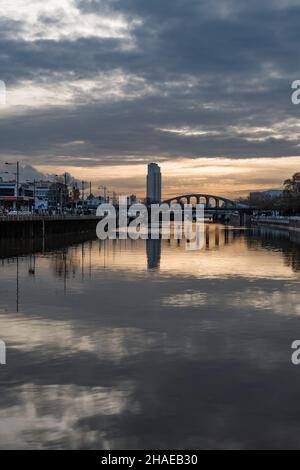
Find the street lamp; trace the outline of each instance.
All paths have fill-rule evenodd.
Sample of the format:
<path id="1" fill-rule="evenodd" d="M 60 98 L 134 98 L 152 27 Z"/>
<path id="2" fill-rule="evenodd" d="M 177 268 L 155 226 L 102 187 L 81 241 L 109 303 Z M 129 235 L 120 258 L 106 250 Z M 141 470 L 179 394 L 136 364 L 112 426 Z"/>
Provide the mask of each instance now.
<path id="1" fill-rule="evenodd" d="M 17 188 L 16 193 L 16 210 L 18 214 L 18 207 L 19 189 L 19 178 L 20 174 L 19 161 L 18 161 L 15 163 L 5 162 L 5 165 L 12 165 L 16 166 L 17 170 L 16 175 L 16 184 Z"/>

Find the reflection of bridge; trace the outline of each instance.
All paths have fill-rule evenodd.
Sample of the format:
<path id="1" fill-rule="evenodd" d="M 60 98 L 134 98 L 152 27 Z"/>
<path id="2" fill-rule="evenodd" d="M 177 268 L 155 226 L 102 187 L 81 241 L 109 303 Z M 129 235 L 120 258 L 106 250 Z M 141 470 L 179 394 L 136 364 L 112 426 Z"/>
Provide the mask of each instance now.
<path id="1" fill-rule="evenodd" d="M 177 196 L 167 200 L 163 201 L 163 205 L 164 204 L 171 206 L 174 204 L 204 204 L 206 210 L 214 210 L 219 209 L 226 210 L 247 209 L 249 208 L 245 206 L 243 207 L 239 204 L 231 200 L 221 197 L 212 195 L 202 194 L 189 194 L 187 195 Z"/>

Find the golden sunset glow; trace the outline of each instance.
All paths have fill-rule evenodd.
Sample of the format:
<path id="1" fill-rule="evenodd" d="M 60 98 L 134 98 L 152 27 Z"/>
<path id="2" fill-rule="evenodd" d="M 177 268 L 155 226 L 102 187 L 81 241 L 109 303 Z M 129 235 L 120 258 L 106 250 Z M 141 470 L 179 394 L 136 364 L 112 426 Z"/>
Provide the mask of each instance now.
<path id="1" fill-rule="evenodd" d="M 163 197 L 166 198 L 177 195 L 194 192 L 199 193 L 201 192 L 235 198 L 246 195 L 250 191 L 263 190 L 273 188 L 281 188 L 284 180 L 300 169 L 300 157 L 234 159 L 217 157 L 213 158 L 184 159 L 169 161 L 164 161 L 161 165 L 163 177 Z M 73 175 L 76 179 L 92 182 L 93 191 L 97 191 L 100 184 L 106 183 L 109 190 L 125 194 L 136 193 L 139 198 L 145 197 L 145 181 L 147 168 L 144 163 L 135 165 L 101 166 L 92 167 L 76 166 L 48 166 L 42 165 L 35 167 L 40 171 L 47 173 L 62 173 L 66 171 Z"/>

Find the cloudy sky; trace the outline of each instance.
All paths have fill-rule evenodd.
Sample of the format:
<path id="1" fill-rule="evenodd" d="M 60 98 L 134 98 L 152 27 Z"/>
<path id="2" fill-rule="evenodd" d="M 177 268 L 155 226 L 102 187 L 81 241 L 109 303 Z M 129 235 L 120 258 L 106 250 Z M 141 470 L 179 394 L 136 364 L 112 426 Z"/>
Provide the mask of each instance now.
<path id="1" fill-rule="evenodd" d="M 61 173 L 68 171 L 77 178 L 91 180 L 94 188 L 104 183 L 112 190 L 144 195 L 146 164 L 150 161 L 161 162 L 164 176 L 164 194 L 168 196 L 191 191 L 217 193 L 225 196 L 237 196 L 253 189 L 280 187 L 283 179 L 300 169 L 300 107 L 291 103 L 291 83 L 300 78 L 299 46 L 300 0 L 123 0 L 0 0 L 0 77 L 7 85 L 7 104 L 0 106 L 0 161 L 13 161 L 17 159 L 43 173 Z"/>

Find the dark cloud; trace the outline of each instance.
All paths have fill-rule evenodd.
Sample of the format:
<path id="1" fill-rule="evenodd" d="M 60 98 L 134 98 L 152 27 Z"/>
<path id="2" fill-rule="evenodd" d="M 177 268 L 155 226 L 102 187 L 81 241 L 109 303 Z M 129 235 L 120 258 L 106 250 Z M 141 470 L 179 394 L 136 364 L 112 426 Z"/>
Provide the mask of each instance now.
<path id="1" fill-rule="evenodd" d="M 3 154 L 21 154 L 32 163 L 54 163 L 66 153 L 65 143 L 81 140 L 86 144 L 68 148 L 68 164 L 81 165 L 80 157 L 90 157 L 85 164 L 93 166 L 97 157 L 99 164 L 116 164 L 130 162 L 135 158 L 148 159 L 149 155 L 157 155 L 156 159 L 221 155 L 234 157 L 298 155 L 299 150 L 295 122 L 298 118 L 300 109 L 291 104 L 291 82 L 300 77 L 299 54 L 298 50 L 299 36 L 300 6 L 292 1 L 247 2 L 238 0 L 219 2 L 171 0 L 160 1 L 124 0 L 77 2 L 83 14 L 122 14 L 131 27 L 132 43 L 129 47 L 124 38 L 63 38 L 59 40 L 40 40 L 30 41 L 19 38 L 17 32 L 22 30 L 20 22 L 1 20 L 0 64 L 2 77 L 12 91 L 25 81 L 57 91 L 57 95 L 73 93 L 73 103 L 59 103 L 33 103 L 31 108 L 25 108 L 4 116 L 0 121 L 1 150 Z M 84 84 L 76 90 L 76 82 L 82 81 L 97 82 L 97 91 Z M 48 16 L 40 16 L 41 27 L 51 27 L 52 19 Z M 110 84 L 101 90 L 101 77 L 105 73 Z M 269 132 L 253 135 L 253 128 L 264 129 L 269 128 Z M 189 133 L 165 132 L 169 130 L 178 131 L 189 127 Z M 119 91 L 112 99 L 111 94 L 116 87 Z M 117 75 L 124 81 L 118 85 Z"/>

